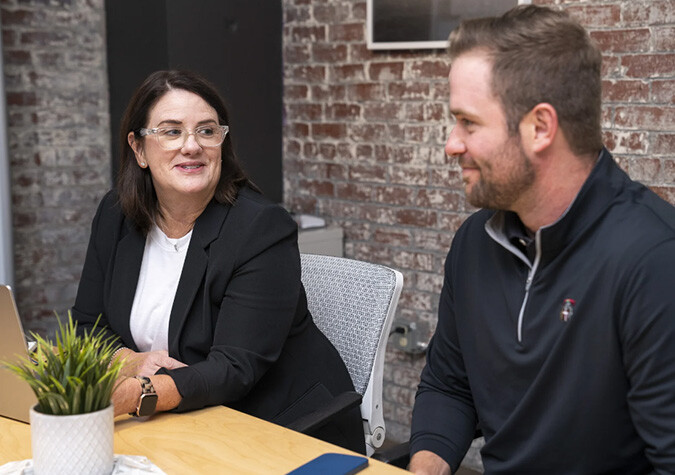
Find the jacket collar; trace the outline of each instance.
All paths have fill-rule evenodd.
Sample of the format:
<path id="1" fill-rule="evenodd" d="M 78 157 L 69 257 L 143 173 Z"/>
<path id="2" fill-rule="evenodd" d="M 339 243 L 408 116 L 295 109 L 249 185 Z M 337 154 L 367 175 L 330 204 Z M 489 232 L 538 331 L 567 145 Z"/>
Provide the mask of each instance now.
<path id="1" fill-rule="evenodd" d="M 550 261 L 572 242 L 585 234 L 588 230 L 608 209 L 611 203 L 615 198 L 625 187 L 630 180 L 624 171 L 620 169 L 607 149 L 603 148 L 595 165 L 579 192 L 564 214 L 555 222 L 538 230 L 541 241 L 541 259 L 542 265 Z M 513 246 L 504 245 L 508 241 L 504 232 L 505 211 L 497 211 L 485 224 L 486 230 L 490 236 L 513 253 Z"/>
<path id="2" fill-rule="evenodd" d="M 169 353 L 178 356 L 178 338 L 201 285 L 208 263 L 209 246 L 218 236 L 231 207 L 227 205 L 222 205 L 212 200 L 204 211 L 196 220 L 171 312 L 169 323 Z M 110 309 L 117 309 L 118 321 L 124 322 L 119 334 L 123 341 L 133 343 L 133 338 L 128 324 L 138 281 L 145 246 L 146 238 L 129 220 L 125 220 L 125 235 L 120 239 L 117 249 L 111 287 L 110 301 L 115 303 Z"/>

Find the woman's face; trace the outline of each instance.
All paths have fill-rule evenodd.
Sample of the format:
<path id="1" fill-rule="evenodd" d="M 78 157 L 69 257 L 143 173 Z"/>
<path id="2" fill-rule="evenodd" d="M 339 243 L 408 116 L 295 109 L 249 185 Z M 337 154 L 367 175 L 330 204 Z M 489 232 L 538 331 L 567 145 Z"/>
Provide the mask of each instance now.
<path id="1" fill-rule="evenodd" d="M 203 147 L 197 142 L 194 134 L 189 135 L 182 148 L 175 150 L 166 150 L 160 146 L 155 135 L 148 135 L 142 140 L 134 140 L 134 135 L 132 131 L 128 136 L 128 141 L 134 152 L 138 165 L 143 168 L 149 168 L 160 204 L 188 198 L 195 198 L 207 201 L 213 197 L 221 172 L 221 146 Z M 192 133 L 196 127 L 207 125 L 219 125 L 218 116 L 214 108 L 198 95 L 181 89 L 174 89 L 165 93 L 149 111 L 148 122 L 145 127 L 149 129 L 161 127 L 182 127 Z"/>

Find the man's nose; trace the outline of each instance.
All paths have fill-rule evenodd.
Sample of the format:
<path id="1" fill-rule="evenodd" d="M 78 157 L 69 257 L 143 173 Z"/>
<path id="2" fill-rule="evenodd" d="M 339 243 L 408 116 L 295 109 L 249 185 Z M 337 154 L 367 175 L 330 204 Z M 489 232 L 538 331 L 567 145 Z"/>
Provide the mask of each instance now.
<path id="1" fill-rule="evenodd" d="M 453 127 L 447 140 L 445 146 L 445 152 L 448 157 L 460 155 L 466 152 L 466 147 L 463 140 L 462 141 L 455 127 Z"/>

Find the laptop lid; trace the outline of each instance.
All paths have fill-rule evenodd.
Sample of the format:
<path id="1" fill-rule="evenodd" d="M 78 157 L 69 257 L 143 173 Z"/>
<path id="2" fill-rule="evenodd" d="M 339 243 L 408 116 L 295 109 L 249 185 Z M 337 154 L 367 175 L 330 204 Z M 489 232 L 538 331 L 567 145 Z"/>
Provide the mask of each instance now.
<path id="1" fill-rule="evenodd" d="M 25 336 L 22 325 L 11 289 L 8 285 L 0 285 L 0 361 L 16 362 L 20 358 L 28 355 Z M 29 409 L 38 402 L 29 384 L 0 364 L 0 416 L 6 417 L 29 423 Z"/>

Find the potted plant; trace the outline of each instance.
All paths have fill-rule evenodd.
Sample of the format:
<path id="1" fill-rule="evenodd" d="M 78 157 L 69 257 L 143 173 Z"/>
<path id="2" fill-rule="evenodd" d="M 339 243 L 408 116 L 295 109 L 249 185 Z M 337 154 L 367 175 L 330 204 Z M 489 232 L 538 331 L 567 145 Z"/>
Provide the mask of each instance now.
<path id="1" fill-rule="evenodd" d="M 98 321 L 91 330 L 78 335 L 77 326 L 69 312 L 68 324 L 63 325 L 57 315 L 59 327 L 53 342 L 33 333 L 36 343 L 36 348 L 30 357 L 23 358 L 14 364 L 4 363 L 8 368 L 28 383 L 36 395 L 38 403 L 30 411 L 31 436 L 34 474 L 110 474 L 113 468 L 113 444 L 114 414 L 111 398 L 123 365 L 121 361 L 113 360 L 114 342 L 97 329 Z"/>

